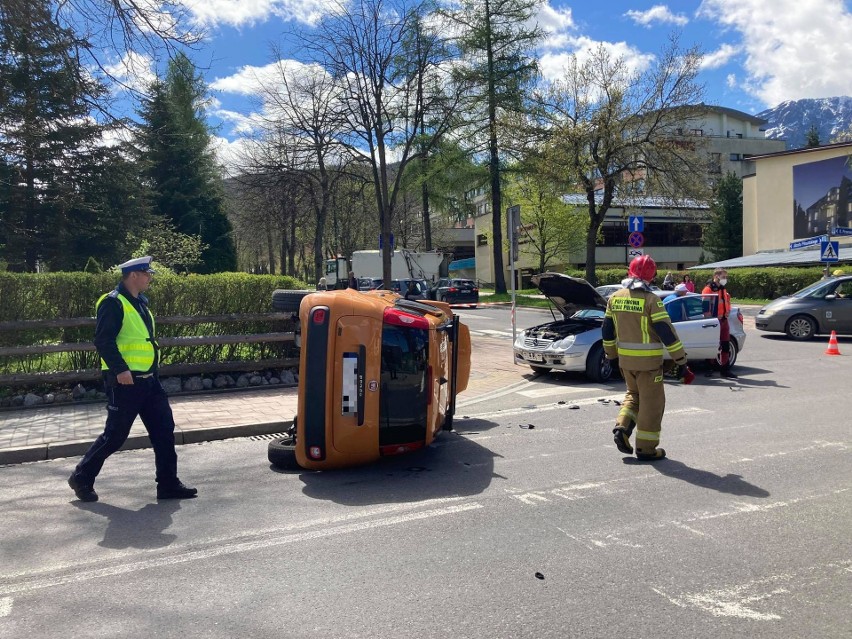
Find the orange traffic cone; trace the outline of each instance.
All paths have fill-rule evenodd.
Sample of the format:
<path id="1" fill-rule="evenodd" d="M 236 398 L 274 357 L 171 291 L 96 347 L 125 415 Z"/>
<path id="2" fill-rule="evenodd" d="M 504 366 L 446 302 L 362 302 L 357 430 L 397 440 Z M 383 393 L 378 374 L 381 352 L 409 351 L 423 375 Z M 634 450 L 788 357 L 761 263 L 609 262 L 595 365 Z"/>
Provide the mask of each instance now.
<path id="1" fill-rule="evenodd" d="M 826 355 L 833 355 L 831 356 L 841 355 L 840 351 L 839 351 L 837 338 L 835 330 L 832 330 L 830 337 L 828 348 L 825 352 Z"/>

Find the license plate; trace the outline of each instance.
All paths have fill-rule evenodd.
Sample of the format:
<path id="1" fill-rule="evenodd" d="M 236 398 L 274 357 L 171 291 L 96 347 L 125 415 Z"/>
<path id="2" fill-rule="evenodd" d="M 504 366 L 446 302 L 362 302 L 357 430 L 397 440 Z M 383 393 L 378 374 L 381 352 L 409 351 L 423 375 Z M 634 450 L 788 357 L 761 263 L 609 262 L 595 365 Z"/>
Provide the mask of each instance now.
<path id="1" fill-rule="evenodd" d="M 526 354 L 526 358 L 531 361 L 542 362 L 544 362 L 544 356 L 540 354 L 531 352 L 527 352 Z"/>

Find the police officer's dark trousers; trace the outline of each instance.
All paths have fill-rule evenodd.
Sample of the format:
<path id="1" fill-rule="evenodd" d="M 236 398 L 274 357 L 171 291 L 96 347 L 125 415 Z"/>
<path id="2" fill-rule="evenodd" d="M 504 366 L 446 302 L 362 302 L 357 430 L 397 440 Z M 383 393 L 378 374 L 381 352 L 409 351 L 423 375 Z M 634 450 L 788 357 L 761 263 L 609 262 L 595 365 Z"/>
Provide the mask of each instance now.
<path id="1" fill-rule="evenodd" d="M 82 484 L 93 484 L 106 459 L 123 445 L 137 416 L 141 417 L 149 436 L 155 454 L 156 480 L 160 485 L 173 485 L 177 480 L 177 460 L 174 435 L 175 424 L 167 396 L 158 379 L 154 375 L 144 376 L 134 375 L 134 385 L 108 384 L 105 388 L 108 400 L 107 410 L 108 414 L 104 431 L 89 449 L 74 471 Z"/>

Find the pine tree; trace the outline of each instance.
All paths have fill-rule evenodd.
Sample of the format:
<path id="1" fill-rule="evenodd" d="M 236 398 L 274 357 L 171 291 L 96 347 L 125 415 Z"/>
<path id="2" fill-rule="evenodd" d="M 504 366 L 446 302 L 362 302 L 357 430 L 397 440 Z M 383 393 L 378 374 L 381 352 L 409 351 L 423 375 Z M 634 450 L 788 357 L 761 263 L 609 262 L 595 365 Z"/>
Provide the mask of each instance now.
<path id="1" fill-rule="evenodd" d="M 541 0 L 461 0 L 459 9 L 450 16 L 462 29 L 460 45 L 468 64 L 459 66 L 458 70 L 465 80 L 474 84 L 473 101 L 469 113 L 478 119 L 472 138 L 484 140 L 488 159 L 492 213 L 492 242 L 495 289 L 497 293 L 506 293 L 506 285 L 503 270 L 503 236 L 502 229 L 503 211 L 501 185 L 501 139 L 500 123 L 509 115 L 523 112 L 527 94 L 538 75 L 537 66 L 530 53 L 543 34 L 539 27 L 529 27 L 541 4 Z"/>
<path id="2" fill-rule="evenodd" d="M 202 253 L 202 262 L 196 270 L 203 273 L 228 271 L 236 269 L 236 256 L 230 226 L 224 210 L 222 182 L 210 143 L 210 132 L 204 120 L 204 106 L 206 98 L 206 85 L 189 58 L 179 53 L 170 63 L 165 78 L 154 82 L 150 89 L 151 97 L 144 103 L 141 114 L 144 121 L 139 137 L 143 149 L 142 160 L 153 189 L 155 212 L 172 221 L 176 229 L 185 235 L 198 236 L 205 247 Z"/>
<path id="3" fill-rule="evenodd" d="M 812 124 L 808 130 L 806 134 L 806 139 L 805 148 L 812 148 L 819 147 L 821 144 L 818 128 L 815 124 Z"/>
<path id="4" fill-rule="evenodd" d="M 711 253 L 713 261 L 720 261 L 742 256 L 743 252 L 743 220 L 742 179 L 730 171 L 725 177 L 720 180 L 717 186 L 711 206 L 712 221 L 705 231 L 702 243 L 703 250 Z"/>
<path id="5" fill-rule="evenodd" d="M 4 244 L 4 256 L 11 270 L 34 271 L 38 268 L 83 268 L 93 251 L 92 240 L 98 234 L 109 239 L 105 250 L 114 250 L 116 231 L 126 222 L 104 201 L 105 168 L 117 153 L 100 145 L 104 129 L 89 118 L 92 105 L 105 95 L 106 89 L 82 68 L 75 54 L 78 41 L 71 32 L 55 25 L 50 2 L 43 0 L 33 1 L 3 7 L 0 28 L 0 157 L 4 158 L 0 178 L 0 243 Z"/>

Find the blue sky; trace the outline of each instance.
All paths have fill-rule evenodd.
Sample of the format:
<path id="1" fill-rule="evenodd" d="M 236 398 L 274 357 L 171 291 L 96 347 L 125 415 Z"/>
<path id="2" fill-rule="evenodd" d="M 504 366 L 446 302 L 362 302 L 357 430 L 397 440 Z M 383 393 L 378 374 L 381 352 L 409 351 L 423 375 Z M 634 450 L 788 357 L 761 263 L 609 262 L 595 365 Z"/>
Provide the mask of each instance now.
<path id="1" fill-rule="evenodd" d="M 671 31 L 680 31 L 682 46 L 698 45 L 706 55 L 700 80 L 705 86 L 705 102 L 754 113 L 788 100 L 852 94 L 849 65 L 852 55 L 852 0 L 673 0 L 666 2 L 635 0 L 548 0 L 536 18 L 550 35 L 539 53 L 544 77 L 557 78 L 566 55 L 582 55 L 602 42 L 638 69 L 648 65 L 666 42 Z M 267 74 L 274 46 L 280 48 L 286 56 L 295 55 L 292 31 L 308 29 L 333 4 L 319 0 L 177 0 L 186 6 L 193 28 L 203 29 L 207 36 L 191 56 L 203 71 L 214 99 L 209 114 L 219 140 L 219 153 L 225 159 L 239 142 L 240 133 L 251 129 L 251 116 L 262 108 L 256 97 L 257 80 Z M 139 57 L 131 60 L 136 77 L 149 77 L 157 62 Z M 122 65 L 117 61 L 115 71 L 122 74 Z"/>

